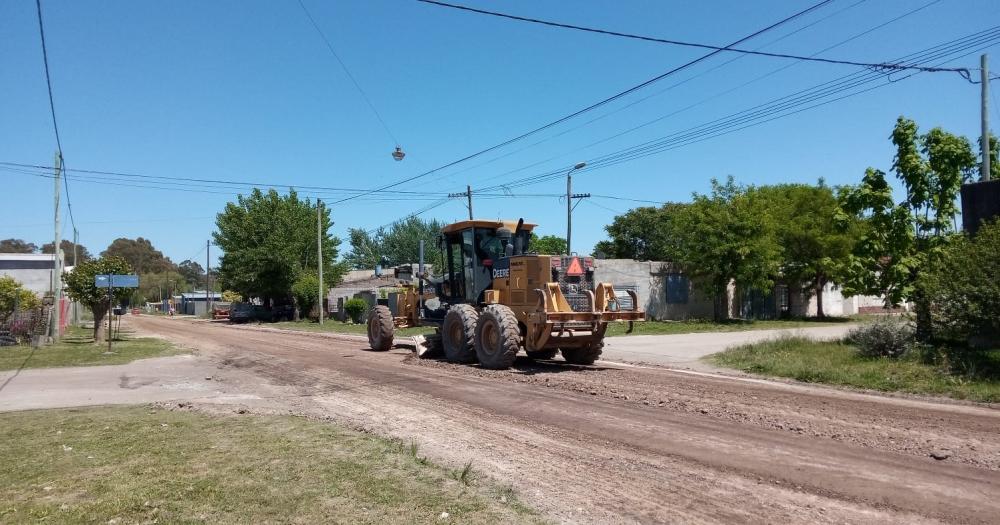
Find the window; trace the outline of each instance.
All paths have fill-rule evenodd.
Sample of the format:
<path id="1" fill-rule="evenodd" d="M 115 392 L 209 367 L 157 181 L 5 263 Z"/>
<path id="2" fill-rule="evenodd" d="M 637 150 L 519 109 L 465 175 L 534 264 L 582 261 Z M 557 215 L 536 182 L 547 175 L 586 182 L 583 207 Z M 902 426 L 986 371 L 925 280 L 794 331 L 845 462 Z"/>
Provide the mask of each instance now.
<path id="1" fill-rule="evenodd" d="M 687 304 L 689 299 L 689 290 L 690 284 L 688 279 L 685 275 L 678 273 L 671 273 L 666 275 L 666 302 L 669 304 Z"/>

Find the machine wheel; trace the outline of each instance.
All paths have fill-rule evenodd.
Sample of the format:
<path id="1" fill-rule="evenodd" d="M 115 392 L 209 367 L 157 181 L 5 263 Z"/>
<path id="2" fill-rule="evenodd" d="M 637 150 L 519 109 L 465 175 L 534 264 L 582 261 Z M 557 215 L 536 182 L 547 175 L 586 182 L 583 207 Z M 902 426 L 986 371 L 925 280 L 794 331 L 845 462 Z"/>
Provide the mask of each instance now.
<path id="1" fill-rule="evenodd" d="M 471 363 L 476 361 L 476 353 L 474 347 L 474 342 L 479 313 L 469 304 L 459 304 L 450 307 L 445 316 L 441 331 L 443 349 L 446 359 L 451 362 L 460 363 Z"/>
<path id="2" fill-rule="evenodd" d="M 521 339 L 519 326 L 514 312 L 507 306 L 494 304 L 485 307 L 480 317 L 476 331 L 475 346 L 476 354 L 482 367 L 490 369 L 507 369 L 512 365 L 521 346 Z"/>
<path id="3" fill-rule="evenodd" d="M 561 349 L 560 351 L 565 361 L 572 364 L 591 365 L 600 357 L 604 344 L 603 340 L 591 343 L 587 346 L 581 348 L 567 349 Z"/>
<path id="4" fill-rule="evenodd" d="M 383 305 L 376 305 L 369 313 L 367 324 L 367 333 L 371 349 L 378 351 L 386 351 L 392 348 L 394 332 L 393 317 L 388 307 Z"/>
<path id="5" fill-rule="evenodd" d="M 541 360 L 550 360 L 554 358 L 559 351 L 558 349 L 546 349 L 544 350 L 534 351 L 530 351 L 526 352 L 528 357 L 532 359 Z"/>

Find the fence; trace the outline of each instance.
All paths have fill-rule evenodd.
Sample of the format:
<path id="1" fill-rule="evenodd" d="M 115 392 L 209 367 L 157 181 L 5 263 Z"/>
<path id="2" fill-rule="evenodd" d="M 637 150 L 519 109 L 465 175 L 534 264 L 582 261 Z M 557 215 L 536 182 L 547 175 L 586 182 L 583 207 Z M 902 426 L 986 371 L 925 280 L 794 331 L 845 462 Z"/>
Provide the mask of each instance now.
<path id="1" fill-rule="evenodd" d="M 15 311 L 5 316 L 0 316 L 0 346 L 7 346 L 30 343 L 34 336 L 42 336 L 47 333 L 51 312 L 51 307 L 44 307 L 35 309 Z"/>

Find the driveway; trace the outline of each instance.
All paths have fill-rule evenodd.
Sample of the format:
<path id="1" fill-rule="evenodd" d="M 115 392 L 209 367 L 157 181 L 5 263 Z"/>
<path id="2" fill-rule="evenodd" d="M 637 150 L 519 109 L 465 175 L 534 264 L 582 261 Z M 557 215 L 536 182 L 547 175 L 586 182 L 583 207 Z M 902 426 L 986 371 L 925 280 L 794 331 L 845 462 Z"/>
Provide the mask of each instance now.
<path id="1" fill-rule="evenodd" d="M 842 325 L 788 329 L 760 330 L 733 332 L 715 332 L 661 335 L 645 335 L 610 337 L 605 339 L 605 348 L 601 359 L 624 362 L 643 363 L 683 368 L 705 369 L 712 368 L 698 360 L 702 357 L 725 350 L 729 347 L 762 341 L 788 335 L 802 336 L 817 340 L 831 340 L 843 338 L 849 330 L 857 326 L 855 323 Z"/>

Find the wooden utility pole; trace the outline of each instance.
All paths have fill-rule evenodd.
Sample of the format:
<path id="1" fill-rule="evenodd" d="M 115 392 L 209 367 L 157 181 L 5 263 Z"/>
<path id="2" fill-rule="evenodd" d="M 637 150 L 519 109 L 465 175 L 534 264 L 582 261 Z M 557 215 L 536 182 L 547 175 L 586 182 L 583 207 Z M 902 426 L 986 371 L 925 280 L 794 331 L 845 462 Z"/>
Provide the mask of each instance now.
<path id="1" fill-rule="evenodd" d="M 573 202 L 574 199 L 580 199 L 590 197 L 590 193 L 582 194 L 572 194 L 572 175 L 573 171 L 580 169 L 586 166 L 586 163 L 582 162 L 577 164 L 567 172 L 567 192 L 566 196 L 567 206 L 567 235 L 566 240 L 567 244 L 566 253 L 568 255 L 572 254 L 571 245 L 572 223 L 572 212 L 574 207 Z"/>
<path id="2" fill-rule="evenodd" d="M 206 277 L 205 281 L 206 293 L 206 312 L 211 315 L 211 307 L 210 274 L 210 240 L 206 240 Z"/>
<path id="3" fill-rule="evenodd" d="M 991 177 L 990 138 L 988 104 L 989 96 L 989 79 L 988 56 L 986 53 L 981 56 L 981 144 L 982 150 L 981 173 L 981 181 L 989 181 Z"/>
<path id="4" fill-rule="evenodd" d="M 469 220 L 473 220 L 472 194 L 471 185 L 467 185 L 467 192 L 451 193 L 447 196 L 450 198 L 455 198 L 464 196 L 467 200 L 467 204 Z"/>
<path id="5" fill-rule="evenodd" d="M 324 296 L 323 275 L 322 234 L 322 203 L 320 199 L 317 199 L 317 245 L 318 267 L 318 321 L 321 326 L 324 320 L 323 303 Z"/>
<path id="6" fill-rule="evenodd" d="M 78 246 L 79 242 L 78 231 L 74 226 L 73 233 L 73 262 L 74 270 L 78 263 Z M 72 322 L 74 326 L 79 326 L 79 311 L 77 302 L 74 300 L 71 304 L 72 314 Z"/>

